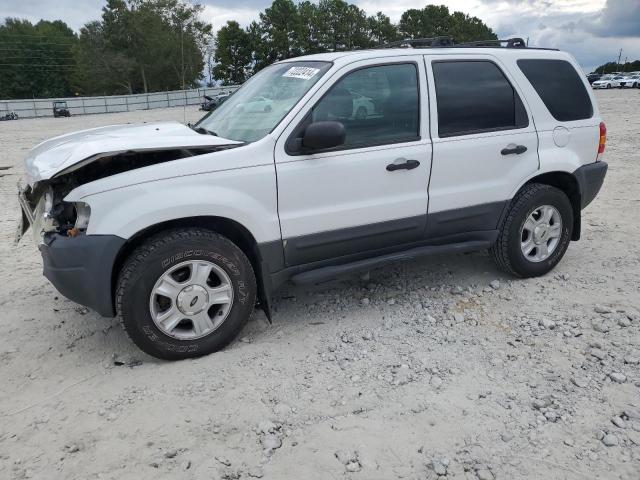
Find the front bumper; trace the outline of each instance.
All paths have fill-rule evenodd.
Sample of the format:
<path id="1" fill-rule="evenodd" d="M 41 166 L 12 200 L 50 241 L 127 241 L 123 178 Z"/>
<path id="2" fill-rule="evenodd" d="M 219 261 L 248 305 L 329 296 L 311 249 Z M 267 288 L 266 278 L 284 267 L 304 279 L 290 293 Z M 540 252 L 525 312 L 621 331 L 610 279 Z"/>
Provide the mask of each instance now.
<path id="1" fill-rule="evenodd" d="M 608 167 L 608 163 L 601 161 L 583 165 L 583 166 L 574 171 L 574 175 L 578 182 L 580 190 L 581 200 L 581 209 L 583 209 L 592 202 L 601 189 Z"/>
<path id="2" fill-rule="evenodd" d="M 112 282 L 113 268 L 118 253 L 126 240 L 114 235 L 80 235 L 76 237 L 69 237 L 58 234 L 47 234 L 39 247 L 43 260 L 44 275 L 56 288 L 62 295 L 75 302 L 92 309 L 106 317 L 114 317 L 116 313 L 114 307 Z"/>

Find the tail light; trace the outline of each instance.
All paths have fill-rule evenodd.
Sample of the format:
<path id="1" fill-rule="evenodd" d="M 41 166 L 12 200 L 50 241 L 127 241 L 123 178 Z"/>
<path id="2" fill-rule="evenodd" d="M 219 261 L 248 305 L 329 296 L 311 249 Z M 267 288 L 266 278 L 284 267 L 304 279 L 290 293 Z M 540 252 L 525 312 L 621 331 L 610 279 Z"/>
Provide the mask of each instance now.
<path id="1" fill-rule="evenodd" d="M 602 160 L 601 159 L 601 158 L 605 150 L 606 138 L 606 126 L 604 122 L 601 122 L 599 126 L 599 138 L 598 153 L 596 161 Z"/>

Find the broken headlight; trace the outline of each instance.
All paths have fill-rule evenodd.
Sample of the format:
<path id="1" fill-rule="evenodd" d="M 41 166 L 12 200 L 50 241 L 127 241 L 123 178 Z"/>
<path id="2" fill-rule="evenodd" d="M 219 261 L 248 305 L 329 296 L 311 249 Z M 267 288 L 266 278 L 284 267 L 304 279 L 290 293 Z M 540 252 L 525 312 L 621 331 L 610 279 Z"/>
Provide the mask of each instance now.
<path id="1" fill-rule="evenodd" d="M 75 202 L 74 205 L 76 216 L 74 227 L 77 231 L 85 231 L 88 227 L 91 211 L 90 206 L 83 202 Z"/>
<path id="2" fill-rule="evenodd" d="M 53 215 L 53 201 L 54 197 L 52 188 L 48 188 L 40 198 L 37 203 L 33 215 L 33 222 L 32 226 L 35 243 L 37 244 L 41 243 L 43 237 L 46 233 L 58 231 L 59 226 L 57 221 Z"/>

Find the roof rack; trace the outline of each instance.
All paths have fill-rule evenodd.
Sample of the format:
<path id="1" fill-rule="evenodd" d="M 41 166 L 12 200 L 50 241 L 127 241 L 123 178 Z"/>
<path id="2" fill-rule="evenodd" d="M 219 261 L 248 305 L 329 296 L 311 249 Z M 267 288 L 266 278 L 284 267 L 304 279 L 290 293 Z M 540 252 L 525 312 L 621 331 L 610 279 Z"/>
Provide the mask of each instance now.
<path id="1" fill-rule="evenodd" d="M 381 45 L 377 48 L 409 48 L 432 47 L 436 47 L 453 46 L 454 42 L 453 38 L 448 36 L 437 36 L 439 37 L 423 38 L 409 38 L 402 40 L 396 41 Z"/>
<path id="2" fill-rule="evenodd" d="M 454 45 L 457 47 L 501 47 L 504 43 L 507 48 L 527 48 L 527 45 L 523 38 L 515 37 L 508 39 L 482 40 L 481 41 L 465 42 Z"/>
<path id="3" fill-rule="evenodd" d="M 377 48 L 431 48 L 452 47 L 456 48 L 473 47 L 503 47 L 503 43 L 506 48 L 527 48 L 527 45 L 523 38 L 516 37 L 508 39 L 493 39 L 469 42 L 456 43 L 452 37 L 446 36 L 437 36 L 439 37 L 425 38 L 406 39 L 381 45 Z"/>

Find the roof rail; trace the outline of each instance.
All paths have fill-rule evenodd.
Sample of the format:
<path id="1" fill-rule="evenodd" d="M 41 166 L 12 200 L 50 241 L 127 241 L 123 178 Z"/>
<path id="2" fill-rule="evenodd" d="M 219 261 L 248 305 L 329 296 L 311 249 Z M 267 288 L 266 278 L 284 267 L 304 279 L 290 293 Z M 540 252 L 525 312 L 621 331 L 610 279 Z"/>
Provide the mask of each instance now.
<path id="1" fill-rule="evenodd" d="M 456 47 L 501 47 L 503 43 L 508 48 L 527 48 L 527 45 L 523 38 L 515 37 L 508 39 L 497 39 L 485 40 L 469 42 L 464 42 L 459 44 L 455 44 Z"/>
<path id="2" fill-rule="evenodd" d="M 527 48 L 527 44 L 522 38 L 516 37 L 508 39 L 492 39 L 460 43 L 456 43 L 452 37 L 446 36 L 439 36 L 430 38 L 420 38 L 410 39 L 410 38 L 381 45 L 376 48 L 417 48 L 450 47 L 458 48 L 471 47 L 503 47 L 503 43 L 506 48 Z"/>
<path id="3" fill-rule="evenodd" d="M 377 48 L 409 48 L 453 46 L 454 42 L 453 38 L 446 36 L 437 36 L 439 37 L 421 38 L 409 38 L 381 45 Z"/>

